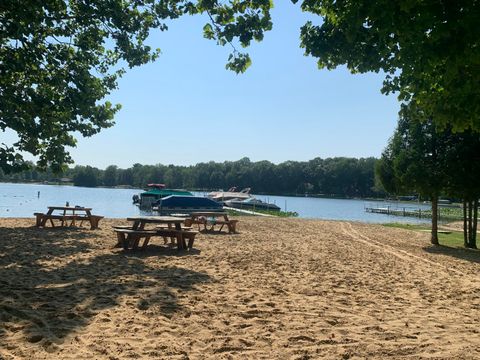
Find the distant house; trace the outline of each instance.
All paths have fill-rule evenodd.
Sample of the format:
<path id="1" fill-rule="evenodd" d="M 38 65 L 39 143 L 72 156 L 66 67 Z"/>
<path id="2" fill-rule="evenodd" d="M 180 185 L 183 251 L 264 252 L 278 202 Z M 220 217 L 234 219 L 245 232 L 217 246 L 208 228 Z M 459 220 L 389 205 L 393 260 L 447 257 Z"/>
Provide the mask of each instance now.
<path id="1" fill-rule="evenodd" d="M 59 182 L 65 183 L 69 183 L 73 182 L 73 179 L 65 177 L 62 178 L 61 179 L 60 177 Z"/>

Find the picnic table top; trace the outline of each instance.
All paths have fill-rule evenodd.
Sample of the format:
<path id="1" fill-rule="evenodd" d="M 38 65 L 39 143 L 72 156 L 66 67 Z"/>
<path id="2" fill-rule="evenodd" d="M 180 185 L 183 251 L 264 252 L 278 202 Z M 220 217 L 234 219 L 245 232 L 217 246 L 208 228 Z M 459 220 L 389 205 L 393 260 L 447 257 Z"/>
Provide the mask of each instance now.
<path id="1" fill-rule="evenodd" d="M 185 219 L 183 218 L 176 217 L 170 216 L 138 216 L 136 217 L 129 217 L 128 216 L 127 221 L 137 221 L 147 223 L 183 223 Z"/>
<path id="2" fill-rule="evenodd" d="M 91 208 L 80 207 L 74 206 L 76 207 L 68 206 L 48 206 L 48 209 L 52 210 L 56 210 L 73 211 L 89 211 L 93 209 Z"/>
<path id="3" fill-rule="evenodd" d="M 196 216 L 205 216 L 210 217 L 219 216 L 223 216 L 227 215 L 227 212 L 216 212 L 210 211 L 212 212 L 193 212 L 192 211 L 191 216 L 195 217 Z"/>

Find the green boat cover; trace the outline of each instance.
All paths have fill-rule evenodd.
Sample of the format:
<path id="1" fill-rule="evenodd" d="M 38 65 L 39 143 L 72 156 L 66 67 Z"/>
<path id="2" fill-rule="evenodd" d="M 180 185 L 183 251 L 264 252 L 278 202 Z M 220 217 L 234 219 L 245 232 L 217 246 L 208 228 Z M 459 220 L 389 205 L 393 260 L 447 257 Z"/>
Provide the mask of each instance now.
<path id="1" fill-rule="evenodd" d="M 193 194 L 185 190 L 173 189 L 155 189 L 157 188 L 146 191 L 140 194 L 143 197 L 147 196 L 148 197 L 152 197 L 161 198 L 172 195 L 174 195 L 193 196 Z"/>

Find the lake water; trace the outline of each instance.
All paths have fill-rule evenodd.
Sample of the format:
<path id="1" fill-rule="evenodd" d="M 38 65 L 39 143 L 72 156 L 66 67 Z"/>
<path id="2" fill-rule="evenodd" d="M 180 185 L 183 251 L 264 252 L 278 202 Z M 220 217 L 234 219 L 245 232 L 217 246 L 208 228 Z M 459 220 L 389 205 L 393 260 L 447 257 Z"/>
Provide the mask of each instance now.
<path id="1" fill-rule="evenodd" d="M 111 218 L 124 218 L 130 216 L 147 214 L 140 211 L 138 207 L 132 204 L 132 196 L 143 191 L 142 189 L 125 189 L 87 188 L 70 186 L 31 184 L 22 184 L 0 183 L 0 217 L 33 217 L 34 212 L 47 212 L 47 206 L 63 206 L 67 201 L 71 207 L 76 205 L 94 208 L 92 213 Z M 411 207 L 428 209 L 428 205 L 418 204 L 405 204 L 401 205 L 382 202 L 369 202 L 362 200 L 354 200 L 332 199 L 301 197 L 267 196 L 257 195 L 259 199 L 276 204 L 284 210 L 297 212 L 301 218 L 309 218 L 358 221 L 374 223 L 399 222 L 417 223 L 429 221 L 425 219 L 421 219 L 375 214 L 365 212 L 365 206 L 373 206 L 384 207 L 389 206 Z"/>

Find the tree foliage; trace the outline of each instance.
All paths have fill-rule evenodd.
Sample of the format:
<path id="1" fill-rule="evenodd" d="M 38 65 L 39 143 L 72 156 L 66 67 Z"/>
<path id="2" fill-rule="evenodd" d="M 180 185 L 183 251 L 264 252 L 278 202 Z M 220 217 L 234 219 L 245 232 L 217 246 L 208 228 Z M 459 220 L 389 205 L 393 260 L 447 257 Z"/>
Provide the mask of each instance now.
<path id="1" fill-rule="evenodd" d="M 274 3 L 270 0 L 231 0 L 224 2 L 216 0 L 25 0 L 20 7 L 18 1 L 4 0 L 0 6 L 0 128 L 13 130 L 20 138 L 13 146 L 0 145 L 0 165 L 4 171 L 11 171 L 25 166 L 20 151 L 38 155 L 40 169 L 51 165 L 56 171 L 71 160 L 66 147 L 75 146 L 74 132 L 87 137 L 113 125 L 113 117 L 120 107 L 103 100 L 117 85 L 118 78 L 124 71 L 123 66 L 134 67 L 155 59 L 160 52 L 144 43 L 152 29 L 167 30 L 167 21 L 186 15 L 204 14 L 209 20 L 203 29 L 204 37 L 215 40 L 220 45 L 232 45 L 232 51 L 226 68 L 242 73 L 251 63 L 251 57 L 238 51 L 235 44 L 246 47 L 254 40 L 260 41 L 272 26 L 270 12 Z M 306 54 L 318 58 L 318 67 L 330 69 L 345 64 L 352 73 L 386 72 L 383 89 L 385 93 L 398 92 L 400 99 L 428 114 L 441 129 L 451 126 L 453 130 L 480 129 L 480 28 L 480 1 L 410 0 L 386 1 L 291 0 L 300 3 L 302 10 L 319 16 L 318 23 L 308 22 L 301 28 L 301 44 Z"/>
<path id="2" fill-rule="evenodd" d="M 480 134 L 470 131 L 456 133 L 447 128 L 439 131 L 433 121 L 425 120 L 423 112 L 418 111 L 418 107 L 405 105 L 402 109 L 397 128 L 382 156 L 376 165 L 376 174 L 387 191 L 391 193 L 415 192 L 432 199 L 432 243 L 438 244 L 437 229 L 437 212 L 438 198 L 442 194 L 461 199 L 465 201 L 464 223 L 465 247 L 476 247 L 476 232 L 478 200 L 480 196 L 480 187 L 478 180 L 480 173 L 479 157 L 480 149 Z"/>
<path id="3" fill-rule="evenodd" d="M 58 172 L 65 163 L 72 163 L 66 147 L 76 146 L 75 133 L 85 136 L 91 136 L 114 124 L 113 118 L 121 105 L 114 105 L 104 99 L 117 85 L 117 80 L 124 72 L 124 66 L 131 68 L 154 60 L 159 54 L 159 49 L 153 49 L 144 42 L 152 29 L 167 30 L 167 21 L 184 15 L 207 14 L 210 22 L 204 29 L 204 36 L 216 39 L 221 45 L 233 44 L 236 38 L 242 46 L 248 46 L 253 39 L 261 41 L 264 31 L 271 28 L 268 0 L 234 0 L 227 5 L 214 0 L 189 1 L 185 0 L 27 0 L 23 1 L 3 0 L 0 7 L 0 127 L 2 131 L 11 130 L 18 135 L 18 140 L 12 145 L 0 144 L 0 166 L 6 172 L 18 170 L 25 167 L 22 151 L 38 156 L 38 168 L 50 166 Z M 239 53 L 234 46 L 227 67 L 237 72 L 244 71 L 250 62 L 248 55 Z"/>
<path id="4" fill-rule="evenodd" d="M 433 121 L 421 121 L 424 114 L 409 106 L 403 106 L 397 128 L 377 166 L 377 173 L 386 189 L 398 193 L 402 191 L 413 191 L 432 199 L 432 236 L 430 241 L 434 244 L 438 244 L 437 219 L 438 199 L 447 182 L 445 158 L 447 132 L 438 132 Z"/>
<path id="5" fill-rule="evenodd" d="M 99 183 L 99 170 L 89 166 L 84 167 L 82 166 L 77 166 L 75 169 L 75 173 L 73 177 L 73 181 L 76 186 L 89 187 L 96 187 Z"/>
<path id="6" fill-rule="evenodd" d="M 404 0 L 395 1 L 381 0 L 336 1 L 332 0 L 302 0 L 301 9 L 321 16 L 323 20 L 320 25 L 309 22 L 301 29 L 301 44 L 305 49 L 306 54 L 316 57 L 320 68 L 332 69 L 340 65 L 345 65 L 353 73 L 377 72 L 384 71 L 386 76 L 383 88 L 384 93 L 398 92 L 400 100 L 409 102 L 432 116 L 436 124 L 443 128 L 450 124 L 456 130 L 473 129 L 480 130 L 480 28 L 477 23 L 480 16 L 480 2 L 468 0 L 451 1 L 439 0 L 420 1 Z"/>
<path id="7" fill-rule="evenodd" d="M 466 247 L 477 248 L 476 243 L 478 216 L 478 207 L 480 195 L 480 134 L 470 131 L 462 133 L 452 134 L 445 154 L 447 167 L 448 182 L 446 191 L 453 196 L 464 200 L 464 243 Z"/>

